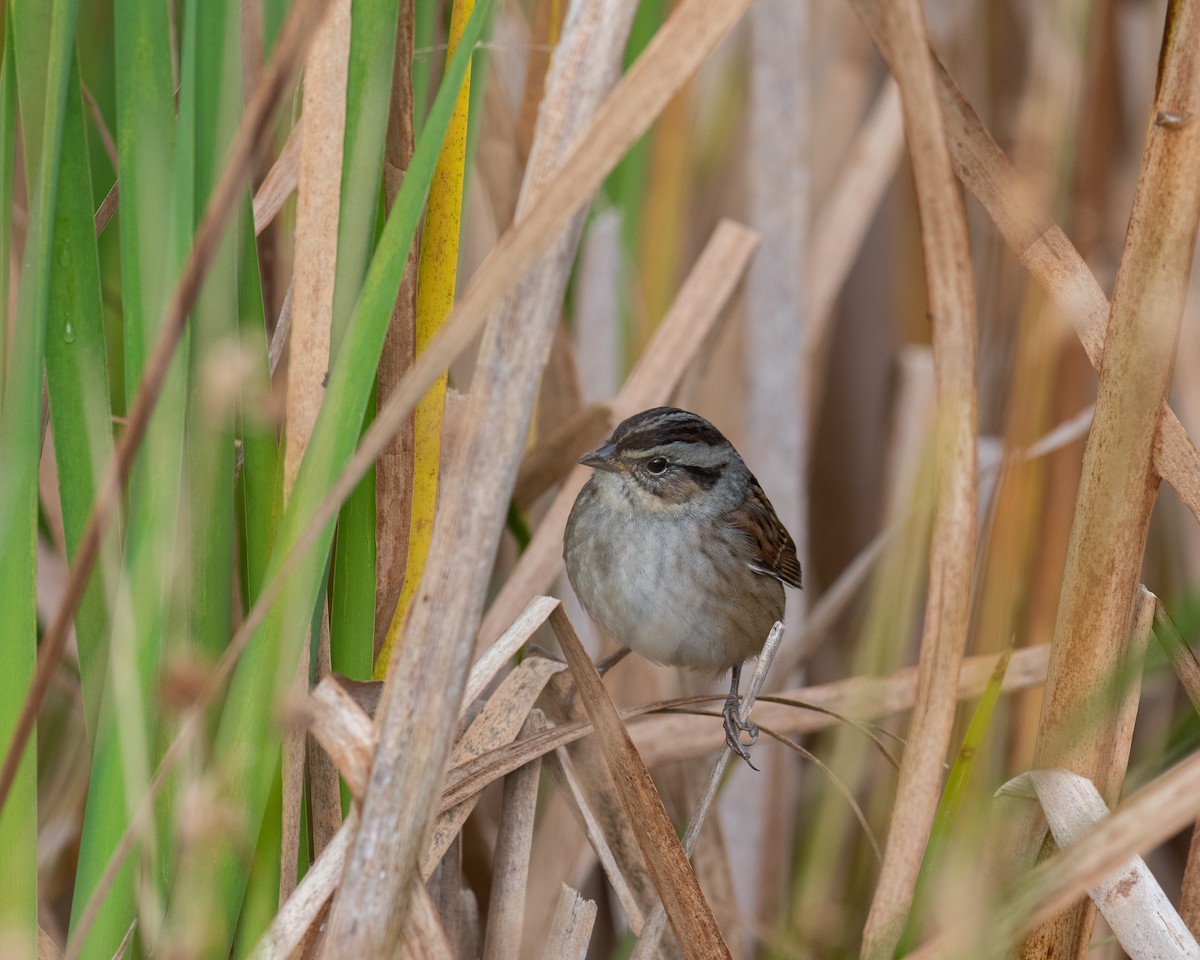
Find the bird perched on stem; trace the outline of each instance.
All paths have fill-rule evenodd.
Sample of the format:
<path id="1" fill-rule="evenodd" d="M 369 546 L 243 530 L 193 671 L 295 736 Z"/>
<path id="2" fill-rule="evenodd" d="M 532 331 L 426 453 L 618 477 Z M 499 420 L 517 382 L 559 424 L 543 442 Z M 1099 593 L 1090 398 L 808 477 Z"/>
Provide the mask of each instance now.
<path id="1" fill-rule="evenodd" d="M 793 541 L 760 486 L 730 442 L 705 418 L 673 407 L 657 407 L 635 415 L 618 424 L 608 442 L 578 461 L 595 469 L 573 505 L 564 536 L 564 558 L 569 579 L 589 617 L 630 649 L 655 662 L 694 669 L 714 676 L 732 669 L 731 689 L 722 712 L 728 745 L 750 763 L 741 732 L 749 732 L 752 746 L 758 728 L 739 719 L 739 680 L 743 662 L 759 653 L 774 623 L 784 617 L 784 584 L 801 588 L 801 570 Z"/>

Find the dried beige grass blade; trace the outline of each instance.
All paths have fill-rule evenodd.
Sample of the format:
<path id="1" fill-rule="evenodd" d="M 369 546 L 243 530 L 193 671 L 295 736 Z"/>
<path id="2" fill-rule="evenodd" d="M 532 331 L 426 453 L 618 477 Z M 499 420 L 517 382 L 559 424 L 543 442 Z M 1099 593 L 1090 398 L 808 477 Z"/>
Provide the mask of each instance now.
<path id="1" fill-rule="evenodd" d="M 1057 914 L 1131 857 L 1150 851 L 1177 833 L 1195 819 L 1196 798 L 1200 793 L 1200 755 L 1191 756 L 1140 790 L 1071 845 L 1024 875 L 1010 903 L 989 912 L 984 925 L 989 950 L 1014 944 L 1025 932 Z M 981 930 L 972 922 L 941 936 L 909 955 L 910 960 L 931 960 L 936 957 L 951 960 L 977 955 L 977 939 Z"/>
<path id="2" fill-rule="evenodd" d="M 720 222 L 680 289 L 673 304 L 612 405 L 612 418 L 616 422 L 638 411 L 667 401 L 733 294 L 759 242 L 757 234 L 730 220 Z M 576 467 L 567 477 L 525 551 L 484 617 L 477 643 L 488 644 L 532 594 L 547 588 L 561 569 L 562 536 L 572 504 L 591 471 L 585 467 Z"/>
<path id="3" fill-rule="evenodd" d="M 682 842 L 685 854 L 689 859 L 693 856 L 700 833 L 732 754 L 731 746 L 725 742 L 711 771 L 698 803 L 690 819 Z M 748 721 L 784 634 L 783 621 L 776 621 L 760 654 L 752 680 L 737 714 L 744 725 Z M 659 942 L 665 926 L 664 902 L 660 899 L 653 907 L 630 960 L 653 960 L 657 952 Z"/>
<path id="4" fill-rule="evenodd" d="M 402 931 L 400 957 L 404 960 L 457 960 L 458 954 L 451 945 L 444 930 L 433 902 L 423 884 L 416 884 L 410 900 L 408 921 Z"/>
<path id="5" fill-rule="evenodd" d="M 37 929 L 37 960 L 61 960 L 62 953 L 58 946 L 52 938 L 39 925 Z"/>
<path id="6" fill-rule="evenodd" d="M 644 922 L 643 912 L 635 894 L 626 879 L 605 837 L 603 829 L 582 790 L 575 774 L 568 754 L 563 748 L 545 754 L 545 767 L 553 781 L 567 799 L 569 807 L 578 820 L 625 914 L 626 920 L 635 934 L 640 933 Z"/>
<path id="7" fill-rule="evenodd" d="M 552 597 L 538 596 L 529 601 L 527 606 L 497 640 L 475 662 L 468 677 L 463 700 L 464 710 L 481 694 L 483 690 L 543 623 L 547 620 L 560 601 Z"/>
<path id="8" fill-rule="evenodd" d="M 684 957 L 706 958 L 729 957 L 728 949 L 648 772 L 593 664 L 585 652 L 560 606 L 551 616 L 550 622 L 570 664 L 583 703 L 589 715 L 651 875 Z"/>
<path id="9" fill-rule="evenodd" d="M 376 747 L 375 731 L 360 701 L 333 677 L 324 677 L 310 696 L 305 707 L 311 731 L 330 755 L 346 780 L 353 796 L 359 800 L 365 789 Z M 256 948 L 255 960 L 267 960 L 292 956 L 317 922 L 340 880 L 354 827 L 348 819 L 306 874 L 300 885 L 284 905 Z M 473 666 L 467 691 L 475 690 L 477 695 L 493 678 L 498 670 L 545 620 L 559 601 L 539 596 L 535 599 L 509 631 Z M 376 690 L 379 684 L 360 684 Z"/>
<path id="10" fill-rule="evenodd" d="M 358 814 L 352 810 L 342 827 L 311 866 L 290 897 L 281 907 L 251 953 L 250 960 L 285 960 L 296 955 L 314 935 L 316 922 L 336 888 Z"/>
<path id="11" fill-rule="evenodd" d="M 310 817 L 312 840 L 312 856 L 319 855 L 340 829 L 343 822 L 341 790 L 337 765 L 328 753 L 316 746 L 315 742 L 308 740 L 305 744 L 307 759 Z M 332 677 L 331 662 L 329 608 L 327 603 L 322 613 L 322 620 L 315 677 L 319 680 Z M 303 680 L 307 686 L 307 675 Z"/>
<path id="12" fill-rule="evenodd" d="M 457 743 L 450 759 L 451 766 L 457 766 L 486 752 L 511 742 L 519 732 L 535 702 L 551 677 L 565 669 L 562 663 L 535 657 L 525 660 L 507 676 Z M 467 800 L 438 816 L 428 848 L 424 854 L 421 872 L 427 878 L 433 871 L 475 806 L 477 797 Z"/>
<path id="13" fill-rule="evenodd" d="M 283 494 L 285 501 L 290 495 L 324 397 L 324 386 L 330 360 L 333 291 L 335 275 L 350 32 L 350 0 L 333 0 L 305 61 L 304 113 L 308 115 L 309 135 L 300 141 L 293 305 L 285 404 Z M 295 889 L 305 765 L 305 733 L 294 728 L 284 732 L 282 751 L 283 796 L 280 901 L 282 905 Z M 309 661 L 306 643 L 297 672 L 294 689 L 299 698 L 308 692 Z"/>
<path id="14" fill-rule="evenodd" d="M 1153 465 L 1154 439 L 1169 392 L 1200 213 L 1200 124 L 1166 122 L 1165 116 L 1195 116 L 1200 110 L 1200 6 L 1184 4 L 1168 7 L 1157 88 L 1146 128 L 1146 140 L 1123 252 L 1116 279 L 1092 426 L 1085 452 L 1070 539 L 1034 758 L 1036 768 L 1063 767 L 1091 779 L 1107 802 L 1115 802 L 1123 782 L 1124 764 L 1113 761 L 1118 738 L 1124 735 L 1124 719 L 1110 706 L 1111 688 L 1132 660 L 1129 621 L 1142 567 L 1150 516 L 1160 482 Z M 1087 951 L 1095 910 L 1086 902 L 1034 934 L 1023 948 L 1022 957 L 1082 957 Z M 1032 859 L 1040 846 L 1032 830 L 1026 855 Z"/>
<path id="15" fill-rule="evenodd" d="M 791 703 L 760 701 L 755 718 L 760 726 L 790 736 L 820 731 L 841 722 L 843 717 L 855 722 L 870 721 L 911 708 L 917 695 L 918 669 L 909 668 L 885 677 L 862 676 L 773 695 L 770 700 L 787 700 Z M 448 809 L 530 760 L 585 737 L 591 731 L 588 723 L 576 723 L 552 728 L 540 736 L 517 742 L 449 771 L 440 809 Z M 688 759 L 714 753 L 725 740 L 720 727 L 689 715 L 668 713 L 632 720 L 629 731 L 641 755 L 652 765 L 667 761 Z M 1049 653 L 1048 644 L 1016 650 L 1001 687 L 1007 693 L 1040 685 L 1044 680 Z M 989 655 L 964 659 L 957 690 L 958 699 L 976 698 L 985 688 L 996 661 Z M 641 711 L 626 711 L 627 716 Z"/>
<path id="16" fill-rule="evenodd" d="M 481 654 L 472 666 L 467 682 L 459 718 L 465 715 L 473 702 L 532 635 L 547 619 L 550 612 L 560 601 L 549 597 L 535 597 L 522 613 L 495 643 Z M 383 681 L 359 681 L 339 675 L 336 682 L 371 719 L 376 715 L 383 688 Z M 372 751 L 374 740 L 372 731 L 371 735 Z"/>
<path id="17" fill-rule="evenodd" d="M 283 148 L 256 192 L 253 201 L 253 217 L 256 236 L 261 234 L 277 215 L 287 200 L 297 188 L 299 171 L 303 122 L 302 118 L 290 131 Z"/>
<path id="18" fill-rule="evenodd" d="M 1174 669 L 1194 709 L 1200 714 L 1200 661 L 1190 646 L 1186 643 L 1161 603 L 1157 603 L 1155 621 L 1159 628 L 1158 636 L 1172 663 Z"/>
<path id="19" fill-rule="evenodd" d="M 1142 858 L 1135 855 L 1089 887 L 1087 892 L 1132 960 L 1152 960 L 1173 956 L 1182 960 L 1200 960 L 1200 946 L 1185 925 Z M 1055 841 L 1061 849 L 1076 842 L 1090 828 L 1109 814 L 1109 808 L 1092 781 L 1065 770 L 1033 770 L 1005 784 L 999 791 L 1003 795 L 1034 798 L 1038 800 Z"/>
<path id="20" fill-rule="evenodd" d="M 551 927 L 542 956 L 544 960 L 584 960 L 597 911 L 596 902 L 586 900 L 564 883 L 562 892 L 557 905 Z"/>
<path id="21" fill-rule="evenodd" d="M 955 686 L 965 647 L 976 536 L 976 318 L 965 215 L 947 144 L 919 0 L 891 3 L 857 0 L 856 9 L 873 7 L 880 12 L 886 43 L 885 56 L 899 87 L 920 215 L 929 301 L 933 324 L 937 408 L 935 429 L 937 501 L 933 525 L 927 605 L 921 642 L 919 689 L 905 749 L 880 877 L 863 934 L 863 954 L 873 956 L 891 952 L 903 928 L 940 792 L 941 778 L 956 707 Z"/>
<path id="22" fill-rule="evenodd" d="M 310 134 L 301 140 L 299 163 L 293 307 L 286 404 L 285 497 L 290 493 L 323 399 L 328 369 L 340 199 L 347 66 L 350 32 L 350 0 L 332 0 L 324 21 L 314 40 L 305 64 L 304 109 Z"/>
<path id="23" fill-rule="evenodd" d="M 365 788 L 373 758 L 374 732 L 370 719 L 348 691 L 331 676 L 326 676 L 315 687 L 306 704 L 310 731 L 333 760 L 355 799 L 360 799 Z"/>
<path id="24" fill-rule="evenodd" d="M 483 960 L 517 960 L 520 950 L 533 832 L 537 803 L 541 763 L 535 760 L 509 775 L 505 780 L 493 864 L 491 893 L 487 927 L 482 956 Z M 539 710 L 533 710 L 521 730 L 521 737 L 531 735 L 545 728 L 545 717 Z"/>
<path id="25" fill-rule="evenodd" d="M 987 211 L 1014 253 L 1054 300 L 1074 326 L 1094 368 L 1101 369 L 1109 312 L 1108 300 L 1081 256 L 1049 214 L 1033 205 L 1015 168 L 997 145 L 942 64 L 935 59 L 937 91 L 947 129 L 957 175 Z M 1200 519 L 1200 453 L 1171 409 L 1163 405 L 1155 439 L 1154 460 L 1157 473 L 1174 487 L 1187 508 Z M 855 7 L 886 56 L 890 56 L 881 33 L 882 7 Z"/>

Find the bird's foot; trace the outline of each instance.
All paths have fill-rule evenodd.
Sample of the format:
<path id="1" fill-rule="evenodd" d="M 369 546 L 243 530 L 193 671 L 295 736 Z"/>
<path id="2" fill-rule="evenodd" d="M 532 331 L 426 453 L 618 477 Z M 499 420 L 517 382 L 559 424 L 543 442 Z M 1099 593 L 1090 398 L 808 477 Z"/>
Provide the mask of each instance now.
<path id="1" fill-rule="evenodd" d="M 757 741 L 759 730 L 756 724 L 749 720 L 743 722 L 739 716 L 739 698 L 732 692 L 724 703 L 723 716 L 726 741 L 730 748 L 736 753 L 754 770 L 758 770 L 751 761 L 749 752 L 747 748 L 753 746 Z M 748 734 L 748 740 L 744 742 L 741 737 L 743 733 Z"/>

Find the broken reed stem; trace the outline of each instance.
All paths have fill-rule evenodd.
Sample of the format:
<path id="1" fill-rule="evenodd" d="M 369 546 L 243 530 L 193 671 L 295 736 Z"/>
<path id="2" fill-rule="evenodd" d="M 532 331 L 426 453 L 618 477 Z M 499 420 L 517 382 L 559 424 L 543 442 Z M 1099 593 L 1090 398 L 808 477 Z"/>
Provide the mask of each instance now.
<path id="1" fill-rule="evenodd" d="M 730 744 L 725 742 L 714 765 L 683 839 L 684 852 L 690 859 L 732 753 Z M 763 686 L 782 639 L 785 624 L 780 620 L 775 623 L 760 654 L 750 686 L 739 709 L 739 719 L 743 724 L 748 723 L 752 709 Z M 662 900 L 657 898 L 630 960 L 651 960 L 656 954 L 658 944 L 666 924 L 666 913 Z"/>

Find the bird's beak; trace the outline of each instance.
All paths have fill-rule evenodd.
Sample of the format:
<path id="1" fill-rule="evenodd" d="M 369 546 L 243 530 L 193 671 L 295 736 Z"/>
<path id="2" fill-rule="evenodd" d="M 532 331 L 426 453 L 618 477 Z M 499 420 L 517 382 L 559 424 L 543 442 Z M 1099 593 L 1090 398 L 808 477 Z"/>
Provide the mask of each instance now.
<path id="1" fill-rule="evenodd" d="M 578 463 L 600 470 L 617 473 L 620 469 L 620 461 L 616 459 L 616 444 L 610 442 L 587 454 L 579 459 Z"/>

